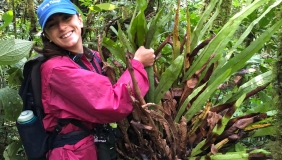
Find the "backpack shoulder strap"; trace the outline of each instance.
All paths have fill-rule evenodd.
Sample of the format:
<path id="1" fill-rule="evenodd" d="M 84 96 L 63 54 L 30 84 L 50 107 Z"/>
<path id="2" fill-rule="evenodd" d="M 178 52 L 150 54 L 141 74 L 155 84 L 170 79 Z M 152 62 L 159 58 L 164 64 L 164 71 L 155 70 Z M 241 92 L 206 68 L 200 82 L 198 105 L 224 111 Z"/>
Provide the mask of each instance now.
<path id="1" fill-rule="evenodd" d="M 41 98 L 41 79 L 40 68 L 41 64 L 46 60 L 43 56 L 40 56 L 36 58 L 29 61 L 25 63 L 23 71 L 24 80 L 23 81 L 19 91 L 19 94 L 22 98 L 24 105 L 23 111 L 24 110 L 28 110 L 26 109 L 32 110 L 36 113 L 33 113 L 40 118 L 43 118 L 44 114 L 43 112 L 43 108 Z"/>
<path id="2" fill-rule="evenodd" d="M 43 57 L 38 57 L 31 71 L 31 79 L 32 89 L 34 100 L 35 106 L 38 106 L 35 109 L 36 112 L 38 117 L 40 117 L 40 119 L 44 119 L 43 118 L 45 114 L 44 113 L 43 106 L 41 98 L 42 93 L 41 92 L 41 71 L 40 69 L 41 65 L 45 60 L 45 58 Z"/>

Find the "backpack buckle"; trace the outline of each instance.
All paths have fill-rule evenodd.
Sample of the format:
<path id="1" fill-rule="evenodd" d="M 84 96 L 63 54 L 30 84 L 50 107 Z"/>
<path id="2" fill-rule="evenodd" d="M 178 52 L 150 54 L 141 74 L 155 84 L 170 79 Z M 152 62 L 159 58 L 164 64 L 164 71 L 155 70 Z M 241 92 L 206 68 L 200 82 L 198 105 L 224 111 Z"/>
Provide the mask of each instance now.
<path id="1" fill-rule="evenodd" d="M 61 126 L 58 124 L 57 124 L 54 129 L 54 132 L 58 133 L 62 130 L 62 126 Z"/>

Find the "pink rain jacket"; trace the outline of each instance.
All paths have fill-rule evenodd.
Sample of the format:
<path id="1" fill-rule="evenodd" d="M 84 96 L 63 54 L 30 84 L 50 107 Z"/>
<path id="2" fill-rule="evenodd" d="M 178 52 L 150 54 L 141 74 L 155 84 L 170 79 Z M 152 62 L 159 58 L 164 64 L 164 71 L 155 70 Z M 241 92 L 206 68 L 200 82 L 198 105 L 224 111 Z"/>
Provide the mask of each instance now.
<path id="1" fill-rule="evenodd" d="M 96 73 L 94 68 L 84 55 L 83 55 L 81 59 L 86 66 L 90 69 L 90 71 L 83 69 L 67 56 L 58 56 L 50 59 L 41 66 L 42 86 L 42 100 L 45 114 L 47 114 L 43 121 L 45 129 L 49 131 L 53 131 L 54 126 L 57 125 L 58 118 L 74 118 L 82 121 L 88 128 L 94 128 L 93 123 L 101 123 L 101 124 L 119 121 L 125 118 L 133 110 L 131 98 L 126 87 L 129 84 L 133 93 L 131 77 L 128 71 L 125 71 L 116 84 L 112 85 L 107 77 Z M 97 158 L 96 148 L 94 144 L 94 140 L 92 134 L 73 145 L 66 145 L 63 147 L 53 149 L 50 153 L 49 160 L 96 160 Z M 134 59 L 131 60 L 134 71 L 142 96 L 144 96 L 148 90 L 149 83 L 148 82 L 147 74 L 142 63 Z M 71 124 L 64 127 L 60 134 L 64 134 L 81 129 Z"/>

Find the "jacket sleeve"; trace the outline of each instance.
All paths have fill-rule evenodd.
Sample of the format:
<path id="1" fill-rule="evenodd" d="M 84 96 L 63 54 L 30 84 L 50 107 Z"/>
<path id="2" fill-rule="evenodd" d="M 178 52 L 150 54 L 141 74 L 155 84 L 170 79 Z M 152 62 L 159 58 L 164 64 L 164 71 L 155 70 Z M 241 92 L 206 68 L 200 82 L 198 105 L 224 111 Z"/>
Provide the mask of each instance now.
<path id="1" fill-rule="evenodd" d="M 43 83 L 47 83 L 47 85 L 43 85 L 42 92 L 42 100 L 46 114 L 51 114 L 58 118 L 76 118 L 94 123 L 106 123 L 115 122 L 124 119 L 133 109 L 129 92 L 128 94 L 127 84 L 129 84 L 132 92 L 132 81 L 128 70 L 120 77 L 116 84 L 112 85 L 108 78 L 99 74 L 75 67 L 66 66 L 62 65 L 51 68 L 47 67 L 41 67 L 42 71 L 41 74 L 44 75 Z M 142 63 L 136 60 L 131 60 L 134 69 L 134 73 L 141 91 L 141 95 L 144 96 L 148 90 L 148 81 L 147 74 Z"/>

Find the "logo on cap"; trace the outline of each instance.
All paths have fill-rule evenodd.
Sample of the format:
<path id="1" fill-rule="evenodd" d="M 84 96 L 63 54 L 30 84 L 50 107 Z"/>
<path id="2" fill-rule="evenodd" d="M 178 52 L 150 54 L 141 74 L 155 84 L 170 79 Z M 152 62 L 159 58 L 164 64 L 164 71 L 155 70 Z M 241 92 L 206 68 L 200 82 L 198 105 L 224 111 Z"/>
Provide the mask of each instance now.
<path id="1" fill-rule="evenodd" d="M 50 4 L 57 3 L 58 3 L 62 0 L 50 0 L 48 3 L 41 7 L 42 12 L 46 7 L 50 6 Z"/>

